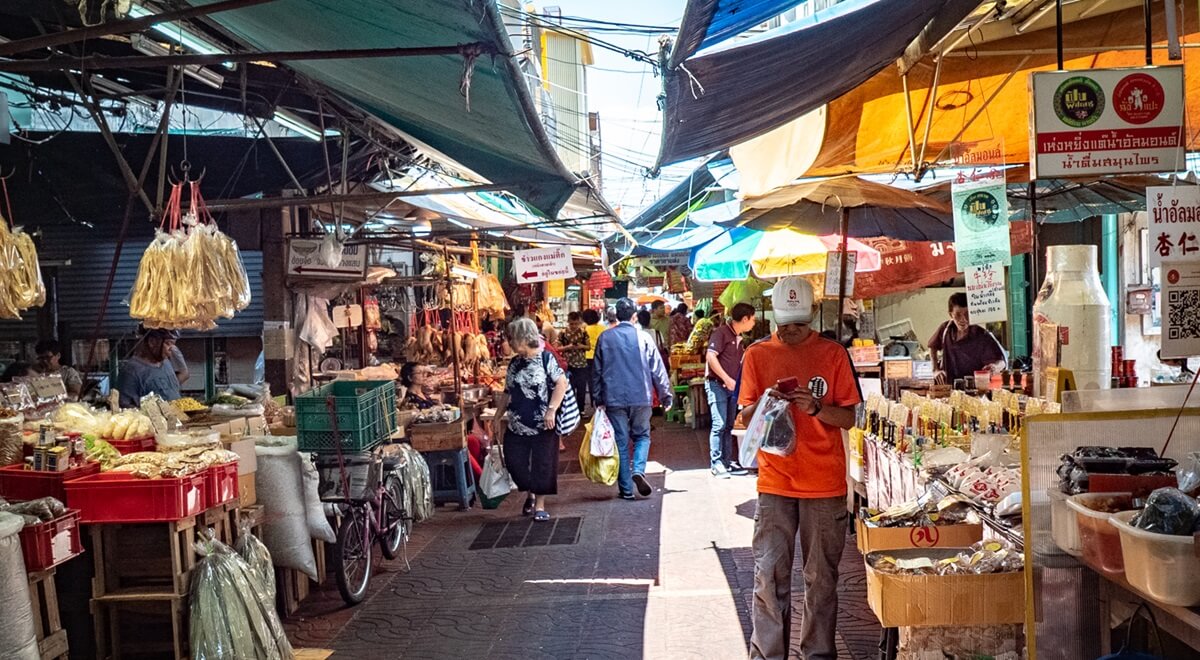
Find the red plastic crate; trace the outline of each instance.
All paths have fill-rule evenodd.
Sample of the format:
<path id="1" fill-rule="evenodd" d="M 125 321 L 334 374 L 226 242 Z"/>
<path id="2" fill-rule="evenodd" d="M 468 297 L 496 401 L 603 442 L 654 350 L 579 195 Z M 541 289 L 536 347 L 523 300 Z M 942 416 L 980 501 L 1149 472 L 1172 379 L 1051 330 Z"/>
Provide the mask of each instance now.
<path id="1" fill-rule="evenodd" d="M 53 497 L 65 503 L 66 499 L 66 492 L 63 485 L 65 481 L 79 478 L 98 473 L 101 466 L 96 462 L 88 462 L 81 466 L 62 472 L 26 470 L 23 465 L 13 465 L 0 468 L 0 497 L 13 501 L 25 501 L 48 497 Z"/>
<path id="2" fill-rule="evenodd" d="M 151 522 L 168 522 L 199 514 L 205 510 L 206 500 L 205 473 L 176 478 L 141 479 L 125 473 L 106 472 L 66 482 L 67 504 L 80 511 L 82 523 Z"/>
<path id="3" fill-rule="evenodd" d="M 214 466 L 204 472 L 206 483 L 206 508 L 211 508 L 220 505 L 238 498 L 239 494 L 238 481 L 238 464 L 237 461 Z"/>
<path id="4" fill-rule="evenodd" d="M 156 439 L 153 435 L 144 438 L 131 440 L 107 440 L 120 454 L 124 455 L 132 453 L 147 451 L 155 451 L 156 447 Z"/>
<path id="5" fill-rule="evenodd" d="M 19 535 L 26 569 L 30 573 L 48 569 L 63 563 L 83 553 L 80 535 L 80 512 L 76 510 L 68 510 L 64 515 L 50 521 L 24 527 Z"/>

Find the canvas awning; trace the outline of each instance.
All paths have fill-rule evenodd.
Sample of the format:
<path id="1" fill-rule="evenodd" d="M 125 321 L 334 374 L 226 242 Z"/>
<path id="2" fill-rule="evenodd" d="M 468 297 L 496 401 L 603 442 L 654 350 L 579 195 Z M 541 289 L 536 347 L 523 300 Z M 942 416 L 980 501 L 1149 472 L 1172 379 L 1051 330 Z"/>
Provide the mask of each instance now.
<path id="1" fill-rule="evenodd" d="M 579 179 L 564 167 L 536 114 L 525 76 L 514 61 L 512 45 L 494 2 L 463 0 L 434 0 L 331 2 L 316 0 L 279 0 L 210 16 L 208 20 L 257 51 L 327 50 L 440 46 L 480 43 L 496 54 L 484 53 L 465 67 L 462 55 L 314 60 L 290 62 L 289 66 L 389 124 L 495 183 L 519 183 L 522 197 L 552 218 L 572 194 Z M 210 4 L 217 0 L 190 0 L 191 4 Z"/>
<path id="2" fill-rule="evenodd" d="M 935 17 L 957 13 L 960 20 L 978 6 L 978 0 L 847 0 L 814 15 L 751 38 L 722 43 L 676 64 L 666 75 L 666 115 L 659 164 L 668 164 L 718 151 L 782 125 L 842 95 L 894 62 Z M 694 14 L 692 5 L 711 6 L 714 0 L 692 0 L 687 11 Z M 695 36 L 686 23 L 680 38 L 695 41 Z M 698 46 L 711 42 L 718 31 L 708 31 Z"/>

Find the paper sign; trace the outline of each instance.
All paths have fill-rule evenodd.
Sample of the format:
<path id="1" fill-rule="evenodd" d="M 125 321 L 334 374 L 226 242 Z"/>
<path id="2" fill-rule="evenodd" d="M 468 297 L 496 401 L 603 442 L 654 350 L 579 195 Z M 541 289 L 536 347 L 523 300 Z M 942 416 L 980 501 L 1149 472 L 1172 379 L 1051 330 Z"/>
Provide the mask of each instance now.
<path id="1" fill-rule="evenodd" d="M 1188 185 L 1156 186 L 1146 188 L 1146 198 L 1148 219 L 1149 259 L 1151 268 L 1162 265 L 1164 260 L 1192 259 L 1200 260 L 1200 186 Z"/>
<path id="2" fill-rule="evenodd" d="M 1163 263 L 1162 305 L 1163 315 L 1162 319 L 1161 352 L 1163 358 L 1182 358 L 1200 355 L 1200 259 L 1192 261 L 1168 261 Z"/>
<path id="3" fill-rule="evenodd" d="M 1004 266 L 998 263 L 968 267 L 965 273 L 970 321 L 975 324 L 982 324 L 1007 320 L 1007 306 L 1005 288 Z"/>
<path id="4" fill-rule="evenodd" d="M 359 280 L 364 279 L 368 261 L 366 245 L 344 245 L 342 251 L 342 259 L 338 266 L 332 267 L 322 263 L 319 258 L 319 249 L 322 239 L 290 238 L 288 242 L 287 276 L 294 278 L 307 278 L 327 280 Z"/>
<path id="5" fill-rule="evenodd" d="M 363 311 L 362 306 L 356 304 L 352 305 L 339 305 L 332 308 L 332 317 L 335 327 L 340 328 L 360 327 L 363 323 Z"/>
<path id="6" fill-rule="evenodd" d="M 965 271 L 968 267 L 996 263 L 1007 267 L 1011 262 L 1011 245 L 1006 185 L 1003 171 L 993 169 L 959 173 L 951 185 L 955 235 L 956 264 L 959 271 Z"/>
<path id="7" fill-rule="evenodd" d="M 553 280 L 574 278 L 576 274 L 569 249 L 565 247 L 558 247 L 524 250 L 518 250 L 514 252 L 514 258 L 518 284 L 523 284 Z"/>
<path id="8" fill-rule="evenodd" d="M 1038 178 L 1145 172 L 1181 171 L 1186 168 L 1183 134 L 1184 106 L 1184 79 L 1182 66 L 1038 72 L 1031 74 L 1034 126 L 1030 132 L 1031 176 Z"/>
<path id="9" fill-rule="evenodd" d="M 838 297 L 841 277 L 841 251 L 827 253 L 824 295 L 828 297 Z M 849 252 L 846 267 L 845 297 L 852 297 L 854 293 L 855 273 L 858 252 Z"/>
<path id="10" fill-rule="evenodd" d="M 566 289 L 564 280 L 559 279 L 547 281 L 545 290 L 547 298 L 564 298 Z"/>

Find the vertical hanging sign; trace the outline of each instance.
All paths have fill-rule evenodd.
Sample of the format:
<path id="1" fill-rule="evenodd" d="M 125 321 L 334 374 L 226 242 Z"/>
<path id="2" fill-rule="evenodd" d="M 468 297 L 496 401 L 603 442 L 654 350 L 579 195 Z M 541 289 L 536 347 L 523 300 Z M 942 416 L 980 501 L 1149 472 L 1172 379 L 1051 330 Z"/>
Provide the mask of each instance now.
<path id="1" fill-rule="evenodd" d="M 960 273 L 970 267 L 997 263 L 1007 267 L 1011 262 L 1011 245 L 1009 229 L 1009 216 L 1004 171 L 999 169 L 978 169 L 970 172 L 958 172 L 951 186 L 955 234 L 956 265 Z"/>
<path id="2" fill-rule="evenodd" d="M 972 323 L 978 324 L 1007 321 L 1007 306 L 1005 290 L 1005 275 L 1004 266 L 999 263 L 970 266 L 965 271 L 969 315 Z"/>

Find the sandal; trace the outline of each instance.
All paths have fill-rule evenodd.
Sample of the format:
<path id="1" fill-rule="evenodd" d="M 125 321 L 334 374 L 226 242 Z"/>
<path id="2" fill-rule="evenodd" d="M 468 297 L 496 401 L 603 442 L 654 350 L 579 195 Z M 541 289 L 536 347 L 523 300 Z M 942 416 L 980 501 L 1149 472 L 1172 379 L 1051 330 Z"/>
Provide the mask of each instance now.
<path id="1" fill-rule="evenodd" d="M 546 510 L 541 510 L 534 513 L 533 520 L 536 522 L 545 522 L 550 520 L 550 515 Z"/>
<path id="2" fill-rule="evenodd" d="M 531 515 L 534 511 L 536 501 L 534 496 L 530 495 L 525 502 L 522 509 L 522 515 L 527 516 Z"/>

